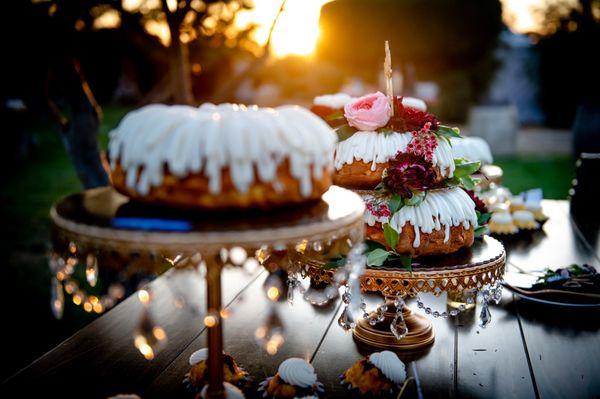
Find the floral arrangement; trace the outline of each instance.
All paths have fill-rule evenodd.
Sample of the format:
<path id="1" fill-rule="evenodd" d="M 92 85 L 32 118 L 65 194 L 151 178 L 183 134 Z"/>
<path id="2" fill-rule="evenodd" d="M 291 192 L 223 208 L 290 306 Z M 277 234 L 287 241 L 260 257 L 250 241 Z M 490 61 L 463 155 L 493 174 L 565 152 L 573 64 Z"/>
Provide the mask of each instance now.
<path id="1" fill-rule="evenodd" d="M 478 226 L 475 231 L 476 236 L 483 235 L 487 230 L 486 224 L 491 215 L 487 210 L 484 203 L 472 192 L 477 181 L 472 176 L 480 167 L 480 162 L 471 162 L 464 159 L 455 159 L 455 169 L 452 178 L 442 178 L 433 163 L 434 152 L 442 139 L 451 145 L 450 138 L 461 137 L 458 129 L 441 125 L 436 116 L 418 107 L 404 105 L 402 96 L 389 97 L 380 92 L 376 92 L 355 99 L 347 103 L 342 110 L 337 110 L 325 118 L 338 134 L 339 141 L 344 141 L 358 131 L 371 131 L 389 135 L 394 132 L 410 132 L 412 137 L 404 152 L 398 152 L 393 159 L 389 159 L 387 169 L 383 172 L 382 180 L 376 189 L 381 195 L 377 201 L 367 203 L 367 211 L 379 220 L 383 220 L 382 225 L 387 246 L 374 242 L 367 242 L 367 263 L 371 266 L 380 266 L 389 261 L 400 261 L 405 267 L 410 268 L 411 260 L 409 256 L 397 253 L 394 249 L 399 239 L 399 234 L 385 221 L 405 206 L 416 206 L 424 200 L 428 190 L 449 187 L 461 187 L 467 191 L 477 206 Z M 389 198 L 386 203 L 380 198 Z"/>

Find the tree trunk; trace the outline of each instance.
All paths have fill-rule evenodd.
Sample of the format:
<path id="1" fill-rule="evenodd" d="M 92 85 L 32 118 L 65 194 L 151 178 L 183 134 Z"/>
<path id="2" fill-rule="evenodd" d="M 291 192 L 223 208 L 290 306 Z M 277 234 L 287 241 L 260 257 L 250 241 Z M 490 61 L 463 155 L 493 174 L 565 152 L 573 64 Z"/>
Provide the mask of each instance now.
<path id="1" fill-rule="evenodd" d="M 180 42 L 178 29 L 171 29 L 171 52 L 170 73 L 172 77 L 173 91 L 173 99 L 175 103 L 182 104 L 193 104 L 194 100 L 192 89 L 191 77 L 189 61 L 189 55 L 188 44 Z"/>
<path id="2" fill-rule="evenodd" d="M 105 186 L 109 184 L 108 176 L 102 164 L 98 140 L 101 111 L 92 93 L 79 68 L 77 61 L 66 61 L 60 71 L 65 93 L 65 100 L 71 111 L 71 119 L 69 123 L 63 126 L 61 131 L 64 144 L 68 154 L 73 162 L 77 175 L 85 188 Z"/>

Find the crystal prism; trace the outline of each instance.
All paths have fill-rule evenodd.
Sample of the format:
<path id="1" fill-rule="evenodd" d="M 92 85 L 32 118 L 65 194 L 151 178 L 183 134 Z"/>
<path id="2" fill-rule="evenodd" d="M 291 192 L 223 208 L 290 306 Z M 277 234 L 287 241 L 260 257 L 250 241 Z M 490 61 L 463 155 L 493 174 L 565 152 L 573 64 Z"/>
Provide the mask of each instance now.
<path id="1" fill-rule="evenodd" d="M 483 328 L 487 327 L 491 321 L 492 317 L 487 304 L 488 303 L 484 304 L 480 313 L 480 321 L 479 325 Z"/>
<path id="2" fill-rule="evenodd" d="M 396 338 L 398 340 L 400 340 L 404 338 L 408 333 L 408 329 L 402 315 L 399 315 L 395 316 L 390 325 L 390 329 L 393 334 Z"/>
<path id="3" fill-rule="evenodd" d="M 350 311 L 348 306 L 346 306 L 338 319 L 338 323 L 340 327 L 342 327 L 345 331 L 349 331 L 355 327 L 355 321 L 351 311 Z"/>

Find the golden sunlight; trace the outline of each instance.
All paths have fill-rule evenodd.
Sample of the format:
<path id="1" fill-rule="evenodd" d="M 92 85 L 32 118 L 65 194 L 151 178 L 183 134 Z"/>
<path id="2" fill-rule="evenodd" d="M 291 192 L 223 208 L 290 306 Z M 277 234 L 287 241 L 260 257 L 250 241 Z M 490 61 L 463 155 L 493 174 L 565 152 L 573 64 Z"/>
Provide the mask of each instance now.
<path id="1" fill-rule="evenodd" d="M 319 34 L 319 21 L 321 6 L 332 0 L 288 0 L 274 28 L 271 43 L 271 50 L 276 57 L 283 57 L 289 55 L 297 55 L 308 56 L 314 52 Z M 241 28 L 253 23 L 258 25 L 253 35 L 254 40 L 261 45 L 266 43 L 271 25 L 279 10 L 281 2 L 270 0 L 255 0 L 255 8 L 240 12 L 236 18 L 236 25 Z"/>
<path id="2" fill-rule="evenodd" d="M 554 6 L 561 10 L 566 10 L 577 5 L 577 0 L 501 0 L 503 9 L 503 19 L 513 32 L 518 33 L 526 33 L 543 31 L 544 29 L 540 22 L 538 13 L 542 12 L 547 7 Z"/>

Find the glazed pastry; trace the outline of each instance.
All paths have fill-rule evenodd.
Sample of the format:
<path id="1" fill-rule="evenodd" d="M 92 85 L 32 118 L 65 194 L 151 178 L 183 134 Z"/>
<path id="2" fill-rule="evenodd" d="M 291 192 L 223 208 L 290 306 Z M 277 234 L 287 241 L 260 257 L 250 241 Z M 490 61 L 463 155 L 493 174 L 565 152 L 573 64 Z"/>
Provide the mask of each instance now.
<path id="1" fill-rule="evenodd" d="M 346 104 L 352 100 L 351 96 L 345 93 L 338 93 L 336 94 L 330 94 L 318 96 L 314 98 L 313 103 L 310 109 L 313 113 L 324 119 L 333 126 L 338 125 L 335 123 L 330 123 L 332 122 L 326 119 L 336 112 L 341 112 Z"/>
<path id="2" fill-rule="evenodd" d="M 539 228 L 539 223 L 536 221 L 533 213 L 529 211 L 525 210 L 518 210 L 520 211 L 515 211 L 512 215 L 514 223 L 519 229 L 527 230 L 531 230 Z"/>
<path id="3" fill-rule="evenodd" d="M 308 110 L 297 106 L 284 106 L 273 109 L 227 104 L 204 104 L 198 108 L 183 106 L 149 105 L 128 114 L 110 134 L 109 153 L 112 185 L 120 192 L 137 200 L 180 207 L 192 207 L 208 209 L 265 208 L 305 202 L 319 198 L 331 186 L 332 156 L 337 138 L 329 126 Z"/>
<path id="4" fill-rule="evenodd" d="M 408 145 L 411 141 L 413 136 L 408 132 L 395 132 L 387 134 L 372 132 L 358 131 L 349 138 L 339 143 L 336 148 L 334 166 L 334 184 L 357 189 L 374 189 L 381 180 L 383 175 L 383 171 L 388 167 L 388 162 L 400 152 L 405 152 Z M 444 178 L 452 177 L 455 168 L 454 157 L 450 146 L 447 141 L 439 139 L 431 161 L 438 177 L 438 182 Z"/>
<path id="5" fill-rule="evenodd" d="M 263 392 L 263 397 L 277 399 L 287 399 L 307 397 L 318 397 L 319 393 L 323 391 L 322 384 L 317 381 L 317 376 L 312 365 L 301 358 L 289 358 L 280 364 L 276 375 L 268 378 L 260 384 L 259 391 Z"/>
<path id="6" fill-rule="evenodd" d="M 518 229 L 514 223 L 512 217 L 510 213 L 506 212 L 507 213 L 493 213 L 489 222 L 488 226 L 492 234 L 514 234 L 518 232 Z"/>
<path id="7" fill-rule="evenodd" d="M 463 158 L 474 162 L 479 161 L 483 165 L 493 163 L 493 157 L 489 145 L 484 139 L 477 137 L 464 137 L 462 138 L 451 138 L 452 150 L 455 158 Z"/>
<path id="8" fill-rule="evenodd" d="M 505 203 L 496 203 L 494 204 L 488 205 L 488 208 L 490 212 L 501 213 L 505 212 L 509 212 L 509 205 Z"/>
<path id="9" fill-rule="evenodd" d="M 227 382 L 224 382 L 225 393 L 224 398 L 227 399 L 244 399 L 245 397 L 243 393 L 240 389 L 233 385 Z M 202 390 L 198 396 L 198 397 L 203 399 L 207 398 L 207 392 L 208 386 L 206 385 Z"/>
<path id="10" fill-rule="evenodd" d="M 549 218 L 543 213 L 542 206 L 540 203 L 526 203 L 526 210 L 532 213 L 533 213 L 535 220 L 539 222 L 543 222 L 547 220 Z"/>
<path id="11" fill-rule="evenodd" d="M 405 366 L 395 353 L 388 351 L 374 353 L 367 357 L 360 360 L 342 374 L 341 379 L 342 384 L 351 392 L 361 396 L 384 397 L 394 397 L 401 385 L 406 379 L 406 373 Z"/>
<path id="12" fill-rule="evenodd" d="M 513 212 L 520 210 L 524 210 L 526 209 L 524 201 L 522 197 L 520 196 L 512 196 L 509 201 L 510 205 L 510 211 Z"/>
<path id="13" fill-rule="evenodd" d="M 203 348 L 191 354 L 189 361 L 191 368 L 184 381 L 192 390 L 200 391 L 208 382 L 208 368 L 207 364 L 208 354 L 208 348 Z M 248 373 L 236 364 L 231 355 L 223 353 L 224 369 L 224 381 L 243 388 L 248 382 Z"/>
<path id="14" fill-rule="evenodd" d="M 395 249 L 399 253 L 417 256 L 447 254 L 472 245 L 474 240 L 474 229 L 477 225 L 477 217 L 474 203 L 466 192 L 459 187 L 429 191 L 422 202 L 415 206 L 405 206 L 391 216 L 387 205 L 389 198 L 374 195 L 370 192 L 358 191 L 366 203 L 365 220 L 367 227 L 366 235 L 368 239 L 386 245 L 382 225 L 388 223 L 395 230 L 400 233 L 398 243 Z"/>

